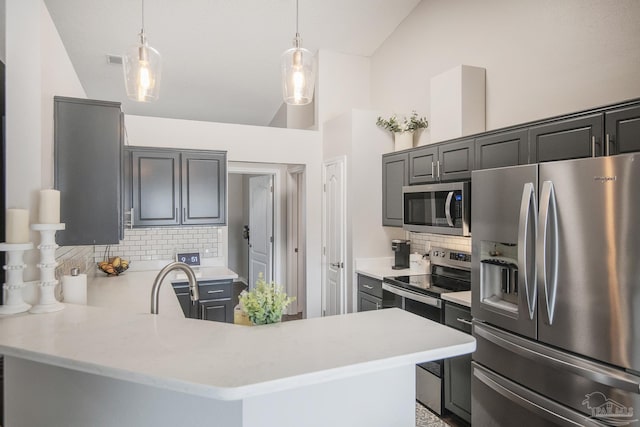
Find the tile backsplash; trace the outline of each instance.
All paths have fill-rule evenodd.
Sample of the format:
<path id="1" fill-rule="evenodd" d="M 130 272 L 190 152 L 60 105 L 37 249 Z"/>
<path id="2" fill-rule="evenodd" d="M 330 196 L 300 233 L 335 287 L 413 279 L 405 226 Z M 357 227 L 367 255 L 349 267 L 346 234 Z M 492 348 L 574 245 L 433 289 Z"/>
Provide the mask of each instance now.
<path id="1" fill-rule="evenodd" d="M 94 262 L 94 246 L 66 246 L 57 248 L 55 256 L 58 263 L 55 272 L 56 279 L 60 280 L 61 276 L 70 274 L 71 268 L 75 267 L 79 268 L 81 274 L 86 274 L 90 275 L 95 273 Z"/>
<path id="2" fill-rule="evenodd" d="M 200 226 L 182 226 L 178 227 L 125 229 L 125 239 L 118 245 L 110 245 L 109 250 L 110 256 L 120 256 L 130 261 L 170 260 L 174 258 L 177 251 L 186 251 L 193 250 L 201 252 L 203 258 L 215 258 L 223 255 L 222 240 L 222 227 Z M 102 261 L 105 257 L 108 246 L 104 245 L 95 246 L 93 257 L 94 262 Z"/>
<path id="3" fill-rule="evenodd" d="M 411 242 L 411 253 L 417 252 L 423 254 L 430 251 L 431 247 L 435 246 L 439 247 L 467 252 L 471 252 L 471 237 L 466 237 L 450 236 L 437 234 L 423 233 L 416 233 L 412 232 L 408 234 Z"/>

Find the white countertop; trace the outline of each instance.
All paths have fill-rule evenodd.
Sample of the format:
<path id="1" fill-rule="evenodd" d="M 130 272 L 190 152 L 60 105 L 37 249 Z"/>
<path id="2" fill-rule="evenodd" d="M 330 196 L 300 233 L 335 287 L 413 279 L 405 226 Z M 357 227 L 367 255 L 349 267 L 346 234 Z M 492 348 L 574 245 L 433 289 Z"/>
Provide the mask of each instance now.
<path id="1" fill-rule="evenodd" d="M 471 308 L 471 291 L 461 291 L 459 292 L 455 292 L 445 293 L 441 294 L 441 298 L 444 300 L 456 303 Z"/>
<path id="2" fill-rule="evenodd" d="M 429 273 L 430 267 L 430 262 L 427 260 L 422 260 L 418 266 L 406 269 L 393 269 L 392 264 L 393 262 L 391 258 L 367 258 L 363 259 L 356 259 L 356 265 L 355 272 L 359 274 L 363 274 L 376 279 L 381 280 L 385 277 L 402 276 L 421 275 Z"/>
<path id="3" fill-rule="evenodd" d="M 197 267 L 193 269 L 198 280 L 225 280 L 238 278 L 237 273 L 223 266 L 214 266 L 210 267 Z M 171 275 L 169 279 L 173 282 L 188 280 L 186 276 L 183 272 L 177 271 Z"/>
<path id="4" fill-rule="evenodd" d="M 287 322 L 271 325 L 252 327 L 174 317 L 165 315 L 138 314 L 118 310 L 67 304 L 64 310 L 53 313 L 34 315 L 27 314 L 0 318 L 0 353 L 29 360 L 89 373 L 222 400 L 234 400 L 402 366 L 469 353 L 475 350 L 475 339 L 471 336 L 398 309 L 389 309 Z"/>

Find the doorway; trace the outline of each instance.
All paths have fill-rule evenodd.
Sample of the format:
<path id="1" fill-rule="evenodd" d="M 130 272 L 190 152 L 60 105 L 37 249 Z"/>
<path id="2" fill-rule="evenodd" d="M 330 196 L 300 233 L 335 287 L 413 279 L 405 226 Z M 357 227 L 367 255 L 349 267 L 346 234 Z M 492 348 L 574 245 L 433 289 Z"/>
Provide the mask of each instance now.
<path id="1" fill-rule="evenodd" d="M 322 201 L 323 217 L 323 230 L 322 234 L 323 244 L 322 281 L 322 313 L 326 316 L 346 313 L 346 305 L 347 301 L 345 263 L 347 239 L 346 220 L 346 157 L 341 157 L 323 162 L 323 197 Z"/>
<path id="2" fill-rule="evenodd" d="M 285 288 L 288 295 L 296 297 L 296 301 L 288 307 L 286 315 L 304 316 L 306 285 L 305 253 L 304 248 L 306 243 L 304 213 L 305 174 L 304 166 L 296 165 L 228 162 L 228 215 L 227 238 L 227 266 L 238 274 L 239 279 L 248 289 L 253 289 L 259 273 L 262 273 L 267 282 L 274 281 Z"/>

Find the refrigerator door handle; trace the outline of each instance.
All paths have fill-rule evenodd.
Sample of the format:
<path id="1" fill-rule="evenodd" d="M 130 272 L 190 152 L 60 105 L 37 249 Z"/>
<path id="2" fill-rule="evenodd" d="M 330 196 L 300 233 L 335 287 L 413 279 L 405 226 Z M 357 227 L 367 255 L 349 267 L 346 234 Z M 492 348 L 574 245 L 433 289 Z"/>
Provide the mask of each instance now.
<path id="1" fill-rule="evenodd" d="M 536 344 L 522 338 L 479 324 L 474 321 L 473 335 L 486 340 L 512 353 L 540 364 L 562 371 L 567 371 L 597 383 L 640 395 L 640 383 L 637 377 L 614 368 L 592 362 Z"/>
<path id="2" fill-rule="evenodd" d="M 507 399 L 514 404 L 524 409 L 550 421 L 555 425 L 564 426 L 601 426 L 603 425 L 586 416 L 563 406 L 518 385 L 510 382 L 491 372 L 478 365 L 474 362 L 472 365 L 474 378 L 479 381 L 492 390 Z"/>
<path id="3" fill-rule="evenodd" d="M 454 227 L 454 224 L 452 220 L 451 213 L 451 202 L 454 195 L 454 191 L 450 191 L 446 199 L 445 208 L 445 213 L 447 222 L 450 227 Z"/>
<path id="4" fill-rule="evenodd" d="M 537 232 L 536 225 L 536 215 L 537 211 L 535 195 L 535 188 L 533 183 L 525 183 L 523 187 L 523 192 L 521 202 L 518 235 L 518 269 L 522 272 L 520 275 L 524 286 L 530 320 L 533 320 L 535 313 L 535 306 L 537 297 L 536 276 L 535 268 L 532 268 L 532 262 L 536 262 L 530 255 L 528 247 L 530 243 L 530 239 L 534 239 Z M 529 229 L 532 224 L 533 230 Z M 531 214 L 534 218 L 529 218 Z"/>
<path id="5" fill-rule="evenodd" d="M 549 325 L 553 325 L 553 320 L 556 302 L 558 269 L 558 233 L 556 201 L 554 187 L 552 181 L 544 181 L 541 192 L 540 212 L 539 219 L 538 233 L 536 245 L 536 253 L 538 276 L 538 280 L 542 289 L 544 290 Z"/>

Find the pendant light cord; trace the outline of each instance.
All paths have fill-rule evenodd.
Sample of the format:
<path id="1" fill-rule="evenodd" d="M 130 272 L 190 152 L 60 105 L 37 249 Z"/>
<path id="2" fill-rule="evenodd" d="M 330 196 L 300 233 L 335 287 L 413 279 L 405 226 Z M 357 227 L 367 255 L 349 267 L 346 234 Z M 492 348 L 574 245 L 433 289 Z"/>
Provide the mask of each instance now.
<path id="1" fill-rule="evenodd" d="M 144 31 L 144 0 L 142 0 L 142 28 L 143 33 Z"/>
<path id="2" fill-rule="evenodd" d="M 298 21 L 299 23 L 299 7 L 298 0 L 296 0 L 296 34 L 299 34 Z"/>

